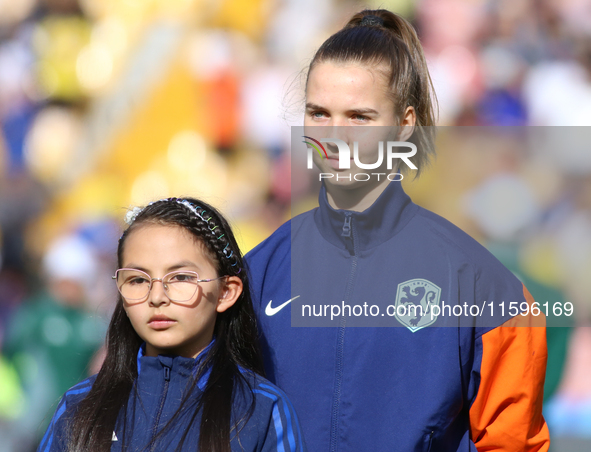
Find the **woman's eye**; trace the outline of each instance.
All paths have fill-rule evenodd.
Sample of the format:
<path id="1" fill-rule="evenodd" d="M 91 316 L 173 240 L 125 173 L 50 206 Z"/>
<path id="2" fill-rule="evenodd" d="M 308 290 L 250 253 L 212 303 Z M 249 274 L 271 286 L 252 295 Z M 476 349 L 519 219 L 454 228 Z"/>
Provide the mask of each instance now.
<path id="1" fill-rule="evenodd" d="M 313 119 L 321 119 L 326 117 L 327 116 L 325 112 L 319 111 L 313 111 L 315 112 L 311 112 L 310 115 Z"/>
<path id="2" fill-rule="evenodd" d="M 140 277 L 135 277 L 130 279 L 126 282 L 132 285 L 138 285 L 145 284 L 149 284 L 149 282 L 147 279 Z"/>

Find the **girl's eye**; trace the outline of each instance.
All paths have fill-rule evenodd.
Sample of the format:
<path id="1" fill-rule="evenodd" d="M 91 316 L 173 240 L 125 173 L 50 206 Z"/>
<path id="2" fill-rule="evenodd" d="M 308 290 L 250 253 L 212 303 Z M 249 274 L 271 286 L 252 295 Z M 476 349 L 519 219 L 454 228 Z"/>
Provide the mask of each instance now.
<path id="1" fill-rule="evenodd" d="M 128 280 L 127 283 L 133 285 L 149 284 L 149 282 L 146 278 L 140 277 L 133 277 Z"/>
<path id="2" fill-rule="evenodd" d="M 189 282 L 193 283 L 197 280 L 197 276 L 193 274 L 178 273 L 170 276 L 169 279 L 170 282 Z"/>

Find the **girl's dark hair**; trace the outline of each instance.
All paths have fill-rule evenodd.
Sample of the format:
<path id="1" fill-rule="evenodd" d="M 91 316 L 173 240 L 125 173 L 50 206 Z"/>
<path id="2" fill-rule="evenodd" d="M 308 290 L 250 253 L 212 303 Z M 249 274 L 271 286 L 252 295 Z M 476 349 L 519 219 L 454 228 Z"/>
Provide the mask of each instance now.
<path id="1" fill-rule="evenodd" d="M 428 70 L 422 46 L 414 28 L 407 20 L 389 11 L 381 10 L 364 10 L 354 15 L 342 29 L 327 39 L 317 51 L 310 64 L 308 71 L 308 77 L 315 65 L 325 62 L 347 63 L 351 62 L 374 66 L 385 65 L 388 69 L 386 76 L 390 88 L 389 92 L 396 109 L 395 114 L 400 119 L 408 106 L 414 107 L 416 114 L 415 130 L 410 140 L 419 148 L 413 160 L 418 169 L 417 176 L 434 153 L 436 96 Z"/>
<path id="2" fill-rule="evenodd" d="M 117 251 L 118 265 L 122 267 L 122 257 L 127 237 L 136 229 L 149 224 L 178 226 L 192 234 L 204 247 L 219 275 L 237 275 L 242 280 L 243 292 L 233 306 L 217 315 L 214 332 L 215 340 L 207 353 L 194 381 L 193 386 L 207 369 L 212 368 L 206 386 L 191 422 L 195 421 L 198 411 L 202 411 L 198 451 L 230 451 L 230 430 L 239 425 L 230 426 L 233 397 L 238 388 L 248 384 L 238 366 L 263 376 L 262 356 L 259 347 L 255 319 L 245 264 L 231 229 L 226 221 L 218 211 L 206 203 L 192 198 L 172 198 L 152 203 L 142 209 L 120 238 Z M 127 409 L 127 402 L 138 374 L 137 355 L 143 341 L 135 331 L 123 308 L 123 301 L 120 295 L 107 332 L 107 355 L 89 394 L 79 405 L 70 425 L 69 452 L 89 451 L 96 452 L 109 451 L 116 420 L 120 412 Z M 255 405 L 251 405 L 250 410 L 243 419 L 236 421 L 242 425 L 252 413 Z M 179 451 L 192 425 L 188 426 L 178 447 Z M 177 414 L 189 400 L 192 390 L 186 392 L 187 396 Z M 167 429 L 176 418 L 176 414 L 162 430 Z"/>

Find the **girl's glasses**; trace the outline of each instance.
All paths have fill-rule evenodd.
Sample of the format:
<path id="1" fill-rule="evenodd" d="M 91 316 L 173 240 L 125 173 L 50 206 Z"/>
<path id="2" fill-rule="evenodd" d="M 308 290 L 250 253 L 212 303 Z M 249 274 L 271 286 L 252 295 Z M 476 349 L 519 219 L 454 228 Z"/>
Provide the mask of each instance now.
<path id="1" fill-rule="evenodd" d="M 199 279 L 198 273 L 191 271 L 174 271 L 167 274 L 160 278 L 152 278 L 146 273 L 140 270 L 128 268 L 122 268 L 117 270 L 112 278 L 115 280 L 119 291 L 123 298 L 129 301 L 146 300 L 152 288 L 153 282 L 158 281 L 162 283 L 166 295 L 171 301 L 178 302 L 187 302 L 193 299 L 197 291 L 200 282 L 208 282 L 224 278 L 225 276 L 209 279 Z"/>

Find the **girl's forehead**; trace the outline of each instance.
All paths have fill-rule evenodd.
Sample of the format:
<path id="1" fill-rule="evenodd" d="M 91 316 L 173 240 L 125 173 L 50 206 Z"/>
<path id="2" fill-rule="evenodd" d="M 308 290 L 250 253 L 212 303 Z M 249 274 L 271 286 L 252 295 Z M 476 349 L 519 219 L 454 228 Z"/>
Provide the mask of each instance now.
<path id="1" fill-rule="evenodd" d="M 129 233 L 126 239 L 123 250 L 123 257 L 125 262 L 139 259 L 152 260 L 197 259 L 201 260 L 208 257 L 208 253 L 203 241 L 198 238 L 188 230 L 180 226 L 154 223 L 139 224 Z"/>
<path id="2" fill-rule="evenodd" d="M 146 222 L 136 225 L 132 231 L 131 230 L 128 236 L 128 240 L 133 237 L 140 236 L 142 240 L 148 237 L 174 240 L 191 240 L 196 241 L 196 238 L 185 228 L 179 225 L 147 221 Z"/>

